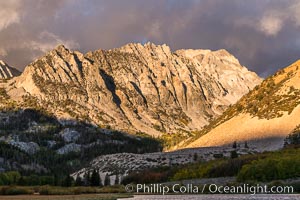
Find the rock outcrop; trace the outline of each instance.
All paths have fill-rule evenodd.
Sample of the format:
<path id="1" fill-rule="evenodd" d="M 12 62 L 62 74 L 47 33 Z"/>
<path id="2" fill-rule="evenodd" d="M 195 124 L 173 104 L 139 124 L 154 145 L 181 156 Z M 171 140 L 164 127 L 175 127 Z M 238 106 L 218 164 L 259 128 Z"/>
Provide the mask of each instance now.
<path id="1" fill-rule="evenodd" d="M 4 61 L 0 60 L 0 79 L 4 79 L 11 78 L 17 76 L 21 74 L 22 73 L 18 71 L 18 70 L 7 65 Z"/>
<path id="2" fill-rule="evenodd" d="M 234 103 L 242 96 L 247 93 L 255 86 L 261 82 L 260 78 L 254 73 L 241 66 L 238 60 L 225 50 L 212 51 L 208 50 L 180 50 L 173 52 L 165 45 L 155 45 L 151 43 L 143 44 L 128 44 L 120 48 L 109 50 L 99 50 L 85 54 L 67 49 L 61 45 L 44 56 L 27 66 L 21 76 L 14 79 L 7 93 L 14 99 L 15 94 L 33 97 L 39 105 L 63 119 L 73 118 L 91 122 L 102 127 L 120 130 L 131 133 L 136 132 L 142 132 L 157 136 L 165 132 L 169 133 L 176 132 L 188 132 L 192 130 L 199 130 L 213 118 L 219 115 L 230 105 Z"/>
<path id="3" fill-rule="evenodd" d="M 105 176 L 109 176 L 111 184 L 115 183 L 116 176 L 120 177 L 118 178 L 124 177 L 131 173 L 138 172 L 149 169 L 160 167 L 168 167 L 177 166 L 207 161 L 222 157 L 223 158 L 230 158 L 232 151 L 236 151 L 238 155 L 243 155 L 257 153 L 255 149 L 251 148 L 252 147 L 246 148 L 241 147 L 235 148 L 229 147 L 225 148 L 221 147 L 211 147 L 206 148 L 184 149 L 179 151 L 167 152 L 162 152 L 141 154 L 125 153 L 121 153 L 101 156 L 97 157 L 91 161 L 87 167 L 83 168 L 76 172 L 71 175 L 75 180 L 78 176 L 84 178 L 86 174 L 90 174 L 96 169 L 100 176 L 103 181 L 105 178 Z"/>

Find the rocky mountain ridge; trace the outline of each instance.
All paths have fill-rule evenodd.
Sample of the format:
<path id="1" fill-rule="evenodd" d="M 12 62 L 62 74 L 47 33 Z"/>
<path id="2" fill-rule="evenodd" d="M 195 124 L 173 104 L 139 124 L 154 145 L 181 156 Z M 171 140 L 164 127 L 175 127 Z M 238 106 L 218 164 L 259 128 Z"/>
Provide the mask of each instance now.
<path id="1" fill-rule="evenodd" d="M 300 116 L 300 86 L 299 82 L 300 74 L 300 60 L 285 68 L 282 69 L 262 82 L 261 84 L 257 86 L 249 93 L 241 98 L 236 104 L 231 107 L 221 116 L 206 127 L 197 135 L 182 143 L 175 148 L 192 147 L 224 146 L 231 144 L 235 141 L 242 142 L 247 141 L 254 145 L 261 151 L 271 151 L 279 149 L 283 147 L 287 136 L 293 132 L 300 123 L 299 114 Z"/>
<path id="2" fill-rule="evenodd" d="M 212 51 L 208 50 L 180 50 L 172 52 L 167 45 L 157 45 L 150 43 L 144 45 L 131 43 L 116 49 L 108 50 L 99 50 L 85 54 L 70 50 L 61 45 L 27 66 L 21 76 L 12 79 L 4 88 L 12 100 L 25 103 L 35 104 L 52 113 L 61 120 L 74 119 L 90 122 L 103 127 L 124 131 L 130 133 L 142 132 L 156 136 L 166 133 L 182 132 L 187 133 L 193 130 L 199 130 L 213 118 L 219 115 L 230 105 L 234 103 L 242 96 L 250 91 L 253 87 L 261 82 L 260 78 L 254 73 L 241 66 L 237 59 L 225 50 Z"/>

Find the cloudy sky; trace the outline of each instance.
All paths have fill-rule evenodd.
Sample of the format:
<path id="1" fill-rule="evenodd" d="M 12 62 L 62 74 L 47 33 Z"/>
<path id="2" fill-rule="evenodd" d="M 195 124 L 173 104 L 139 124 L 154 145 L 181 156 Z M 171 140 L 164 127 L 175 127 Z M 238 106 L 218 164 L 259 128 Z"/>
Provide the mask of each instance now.
<path id="1" fill-rule="evenodd" d="M 142 42 L 149 41 L 159 44 L 167 43 L 174 50 L 184 48 L 218 49 L 225 48 L 237 57 L 242 64 L 264 77 L 289 64 L 300 58 L 300 1 L 292 0 L 166 0 L 51 0 L 0 0 L 0 59 L 21 70 L 32 61 L 53 48 L 58 44 L 62 43 L 69 48 L 79 50 L 84 53 L 91 50 L 100 49 L 108 49 L 118 47 L 130 42 Z"/>

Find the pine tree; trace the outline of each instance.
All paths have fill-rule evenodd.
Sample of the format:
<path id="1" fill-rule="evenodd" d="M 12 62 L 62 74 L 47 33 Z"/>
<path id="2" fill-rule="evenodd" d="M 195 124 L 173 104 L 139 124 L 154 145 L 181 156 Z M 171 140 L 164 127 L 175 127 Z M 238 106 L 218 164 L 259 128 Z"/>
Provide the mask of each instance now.
<path id="1" fill-rule="evenodd" d="M 18 185 L 25 186 L 26 184 L 26 182 L 23 176 L 21 176 L 18 182 Z"/>
<path id="2" fill-rule="evenodd" d="M 98 171 L 94 169 L 92 173 L 90 181 L 92 186 L 100 186 L 101 182 L 100 177 Z"/>
<path id="3" fill-rule="evenodd" d="M 80 176 L 78 175 L 75 181 L 75 186 L 82 186 L 83 184 L 83 182 Z"/>
<path id="4" fill-rule="evenodd" d="M 83 177 L 84 185 L 86 186 L 90 186 L 91 185 L 90 178 L 90 172 L 86 172 Z"/>
<path id="5" fill-rule="evenodd" d="M 69 175 L 67 175 L 65 179 L 64 178 L 62 186 L 68 187 L 72 186 L 73 181 L 74 181 L 72 177 Z"/>
<path id="6" fill-rule="evenodd" d="M 232 148 L 237 148 L 237 142 L 235 140 L 232 146 Z"/>
<path id="7" fill-rule="evenodd" d="M 110 176 L 109 178 L 108 174 L 105 175 L 104 184 L 105 186 L 109 186 L 110 184 Z"/>
<path id="8" fill-rule="evenodd" d="M 54 176 L 54 185 L 56 186 L 60 185 L 59 180 L 56 174 Z"/>
<path id="9" fill-rule="evenodd" d="M 114 185 L 118 185 L 120 183 L 119 174 L 116 174 L 115 182 Z"/>
<path id="10" fill-rule="evenodd" d="M 234 159 L 232 158 L 237 158 L 238 156 L 237 152 L 234 150 L 235 151 L 231 151 L 231 158 Z"/>
<path id="11" fill-rule="evenodd" d="M 193 158 L 194 161 L 197 161 L 198 159 L 198 154 L 196 153 L 194 153 Z"/>

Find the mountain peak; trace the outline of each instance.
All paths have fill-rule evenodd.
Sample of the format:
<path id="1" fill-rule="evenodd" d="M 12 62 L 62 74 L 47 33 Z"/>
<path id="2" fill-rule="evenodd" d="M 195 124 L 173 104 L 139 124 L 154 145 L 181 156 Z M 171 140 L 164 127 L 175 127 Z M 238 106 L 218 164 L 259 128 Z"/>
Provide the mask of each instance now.
<path id="1" fill-rule="evenodd" d="M 231 52 L 230 54 L 228 50 L 224 49 L 218 49 L 220 50 L 216 50 L 215 52 L 222 56 L 232 56 Z"/>
<path id="2" fill-rule="evenodd" d="M 152 42 L 148 41 L 148 42 L 143 44 L 141 43 L 129 43 L 124 45 L 119 48 L 116 48 L 122 51 L 129 52 L 133 52 L 137 50 L 148 51 L 150 51 L 156 49 L 163 49 L 167 52 L 171 53 L 170 47 L 168 45 L 164 44 L 156 44 Z"/>
<path id="3" fill-rule="evenodd" d="M 62 44 L 60 44 L 56 46 L 51 52 L 55 51 L 56 52 L 63 53 L 61 54 L 66 54 L 70 52 L 71 51 Z"/>
<path id="4" fill-rule="evenodd" d="M 196 58 L 201 61 L 203 60 L 206 62 L 208 58 L 209 59 L 213 57 L 224 62 L 224 61 L 228 63 L 232 63 L 238 66 L 240 65 L 238 59 L 229 52 L 227 50 L 223 49 L 216 50 L 214 51 L 206 49 L 181 49 L 176 51 L 177 54 L 183 55 L 187 57 L 192 59 Z M 206 57 L 207 59 L 205 59 Z"/>
<path id="5" fill-rule="evenodd" d="M 67 50 L 67 48 L 62 44 L 60 44 L 56 46 L 55 49 L 58 50 Z"/>
<path id="6" fill-rule="evenodd" d="M 142 131 L 151 135 L 159 135 L 164 132 L 170 133 L 183 131 L 198 130 L 212 118 L 222 113 L 226 107 L 233 103 L 257 84 L 260 83 L 260 78 L 255 74 L 250 74 L 247 69 L 243 70 L 238 68 L 236 63 L 224 62 L 217 56 L 211 55 L 213 59 L 207 58 L 201 61 L 196 58 L 191 58 L 171 52 L 170 48 L 165 44 L 159 45 L 148 43 L 143 45 L 139 43 L 130 43 L 119 48 L 105 51 L 96 51 L 83 55 L 78 52 L 72 52 L 62 45 L 58 46 L 51 52 L 30 65 L 30 69 L 24 71 L 22 78 L 17 80 L 17 87 L 23 87 L 27 93 L 42 99 L 57 108 L 49 111 L 54 113 L 87 118 L 92 122 L 103 126 L 108 125 L 115 129 L 130 132 Z M 51 109 L 49 105 L 46 109 Z"/>

